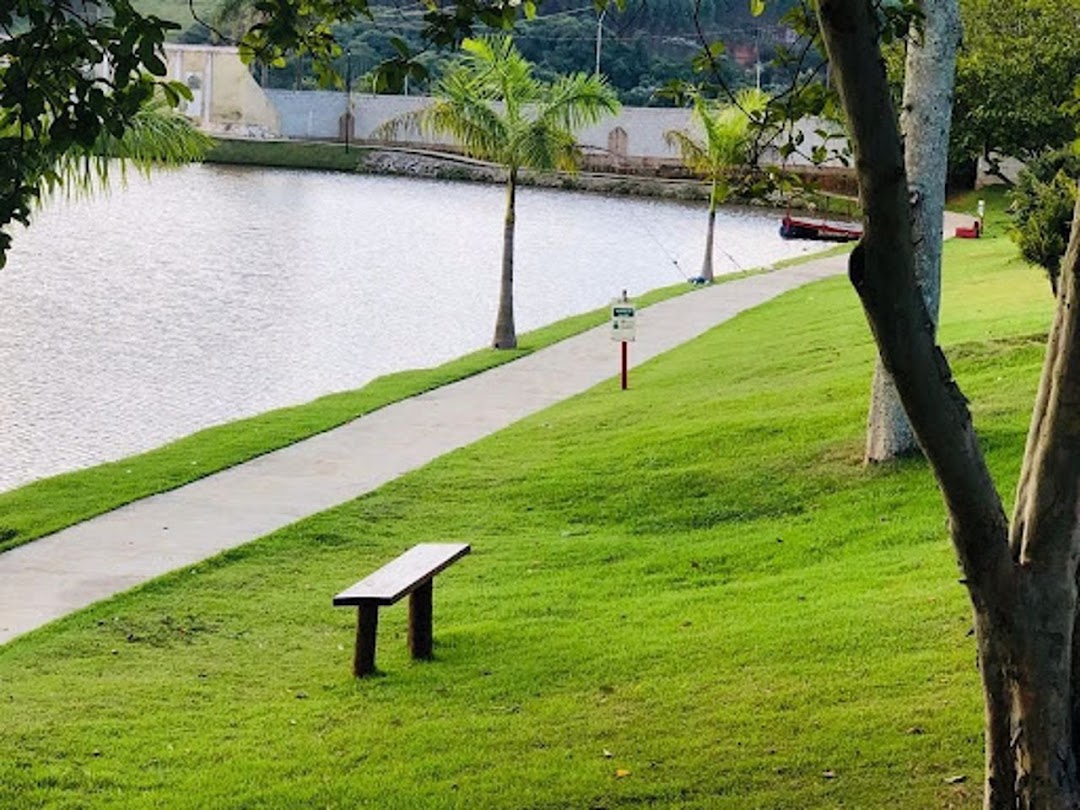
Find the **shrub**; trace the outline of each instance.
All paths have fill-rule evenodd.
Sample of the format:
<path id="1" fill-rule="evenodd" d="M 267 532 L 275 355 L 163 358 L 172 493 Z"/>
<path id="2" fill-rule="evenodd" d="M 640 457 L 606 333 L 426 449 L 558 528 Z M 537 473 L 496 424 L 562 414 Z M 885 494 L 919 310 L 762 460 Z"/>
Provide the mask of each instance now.
<path id="1" fill-rule="evenodd" d="M 1018 245 L 1025 260 L 1046 270 L 1052 289 L 1056 296 L 1060 263 L 1068 244 L 1070 229 L 1077 197 L 1077 180 L 1080 176 L 1080 156 L 1067 149 L 1049 153 L 1030 162 L 1020 175 L 1012 196 L 1010 211 L 1015 222 L 1010 235 Z"/>

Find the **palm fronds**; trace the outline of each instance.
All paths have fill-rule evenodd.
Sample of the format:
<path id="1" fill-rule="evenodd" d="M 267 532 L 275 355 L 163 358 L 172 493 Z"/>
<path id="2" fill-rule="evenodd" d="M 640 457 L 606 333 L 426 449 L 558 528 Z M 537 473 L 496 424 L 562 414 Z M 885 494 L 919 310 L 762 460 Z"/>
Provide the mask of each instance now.
<path id="1" fill-rule="evenodd" d="M 510 37 L 483 37 L 463 42 L 464 58 L 435 85 L 435 101 L 424 109 L 396 117 L 378 128 L 375 135 L 389 140 L 402 131 L 451 136 L 470 156 L 499 163 L 510 169 L 524 168 L 573 170 L 578 162 L 579 153 L 573 133 L 581 127 L 597 123 L 606 114 L 616 112 L 619 106 L 614 93 L 602 78 L 580 74 L 562 77 L 548 84 L 533 77 L 532 65 L 516 50 Z"/>
<path id="2" fill-rule="evenodd" d="M 717 180 L 725 176 L 728 170 L 745 162 L 753 139 L 752 125 L 768 103 L 768 97 L 757 89 L 742 90 L 736 97 L 736 104 L 722 104 L 695 95 L 692 115 L 704 137 L 698 138 L 686 130 L 670 130 L 663 134 L 668 145 L 677 151 L 684 164 L 694 173 L 706 179 Z"/>
<path id="3" fill-rule="evenodd" d="M 197 129 L 186 117 L 159 99 L 147 104 L 134 115 L 122 137 L 118 138 L 105 131 L 92 146 L 70 149 L 46 175 L 44 187 L 47 194 L 53 194 L 62 188 L 68 195 L 90 194 L 107 186 L 115 169 L 124 180 L 129 167 L 147 176 L 153 167 L 173 167 L 200 160 L 213 144 L 213 140 Z"/>

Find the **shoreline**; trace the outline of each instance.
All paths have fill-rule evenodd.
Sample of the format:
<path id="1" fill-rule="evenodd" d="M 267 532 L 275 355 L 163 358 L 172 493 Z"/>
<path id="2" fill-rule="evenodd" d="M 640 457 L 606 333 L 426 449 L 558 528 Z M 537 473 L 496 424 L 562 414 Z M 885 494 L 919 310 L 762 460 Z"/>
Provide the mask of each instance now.
<path id="1" fill-rule="evenodd" d="M 364 142 L 347 147 L 341 143 L 321 141 L 232 139 L 218 137 L 216 146 L 204 158 L 204 163 L 331 171 L 387 176 L 495 184 L 505 182 L 504 170 L 499 166 L 449 152 Z M 584 170 L 574 173 L 523 170 L 518 185 L 614 196 L 630 196 L 688 202 L 708 202 L 710 189 L 708 182 L 688 177 L 669 177 L 655 173 L 622 173 Z M 857 200 L 848 196 L 815 192 L 808 195 L 794 195 L 788 200 L 770 200 L 733 197 L 724 204 L 776 210 L 789 209 L 821 212 L 830 219 L 853 220 L 860 218 Z M 834 214 L 828 210 L 834 205 L 843 208 Z"/>
<path id="2" fill-rule="evenodd" d="M 0 554 L 136 501 L 177 488 L 345 424 L 400 401 L 417 396 L 527 356 L 606 323 L 609 311 L 604 307 L 565 317 L 553 323 L 519 334 L 519 349 L 506 351 L 484 348 L 431 367 L 407 369 L 379 376 L 359 388 L 331 393 L 307 402 L 286 406 L 202 429 L 153 449 L 94 465 L 36 479 L 0 493 L 0 509 L 6 516 L 0 523 Z M 716 277 L 716 286 L 833 256 L 850 250 L 848 245 L 836 245 L 801 256 Z M 635 297 L 640 309 L 701 290 L 682 281 L 652 289 Z M 192 467 L 192 458 L 202 460 Z"/>

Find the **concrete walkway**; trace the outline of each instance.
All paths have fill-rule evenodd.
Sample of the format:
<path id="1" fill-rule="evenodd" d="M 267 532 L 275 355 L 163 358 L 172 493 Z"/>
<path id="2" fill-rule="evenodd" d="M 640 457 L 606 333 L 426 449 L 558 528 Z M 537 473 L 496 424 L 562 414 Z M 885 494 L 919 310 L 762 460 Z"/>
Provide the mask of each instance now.
<path id="1" fill-rule="evenodd" d="M 298 520 L 357 497 L 456 448 L 460 448 L 618 374 L 618 352 L 605 325 L 492 370 L 384 408 L 338 428 L 171 491 L 139 501 L 5 553 L 0 558 L 0 643 L 155 577 L 255 539 Z M 824 259 L 695 291 L 639 311 L 636 343 L 629 349 L 632 367 L 688 341 L 741 312 L 806 283 L 846 271 L 846 255 Z"/>

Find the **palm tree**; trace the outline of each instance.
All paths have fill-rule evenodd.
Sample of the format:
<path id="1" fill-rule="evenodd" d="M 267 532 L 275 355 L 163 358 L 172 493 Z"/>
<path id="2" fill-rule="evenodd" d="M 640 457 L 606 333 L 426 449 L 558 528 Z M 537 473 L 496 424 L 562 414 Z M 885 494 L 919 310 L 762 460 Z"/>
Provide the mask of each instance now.
<path id="1" fill-rule="evenodd" d="M 695 95 L 692 117 L 700 126 L 705 137 L 699 139 L 686 130 L 670 130 L 665 133 L 665 139 L 669 146 L 677 149 L 684 164 L 693 172 L 711 182 L 706 247 L 700 276 L 707 282 L 713 282 L 713 245 L 717 206 L 725 200 L 729 192 L 728 175 L 731 168 L 746 164 L 753 136 L 750 126 L 767 104 L 767 98 L 761 91 L 751 88 L 740 92 L 736 97 L 736 104 L 724 105 L 708 101 L 699 95 Z"/>
<path id="2" fill-rule="evenodd" d="M 618 111 L 616 95 L 603 78 L 581 74 L 562 76 L 549 84 L 532 76 L 533 66 L 516 50 L 510 37 L 487 37 L 463 41 L 464 58 L 435 85 L 433 103 L 419 111 L 396 118 L 381 127 L 381 136 L 389 137 L 402 128 L 412 128 L 427 135 L 444 134 L 452 136 L 469 156 L 499 164 L 506 169 L 507 180 L 500 295 L 493 342 L 494 349 L 513 349 L 517 344 L 513 306 L 513 258 L 516 190 L 520 169 L 575 170 L 581 154 L 573 134 L 582 127 L 598 122 L 604 114 Z"/>
<path id="3" fill-rule="evenodd" d="M 163 98 L 154 96 L 123 123 L 123 133 L 119 138 L 103 128 L 97 140 L 91 145 L 72 144 L 62 152 L 35 161 L 35 165 L 26 172 L 27 180 L 36 190 L 33 196 L 34 203 L 39 205 L 49 196 L 61 191 L 69 196 L 88 195 L 107 187 L 115 171 L 124 179 L 129 166 L 146 175 L 153 167 L 176 166 L 201 159 L 213 144 L 213 140 L 201 132 L 186 118 L 171 107 Z M 11 238 L 6 226 L 0 227 L 0 268 L 5 267 Z M 9 209 L 6 221 L 16 220 L 28 224 L 27 216 Z"/>
<path id="4" fill-rule="evenodd" d="M 146 175 L 155 167 L 173 167 L 200 160 L 213 145 L 213 140 L 195 127 L 190 120 L 159 98 L 154 98 L 142 106 L 128 122 L 121 137 L 117 138 L 106 130 L 91 147 L 74 146 L 62 156 L 45 178 L 45 191 L 52 194 L 61 189 L 68 194 L 88 194 L 108 186 L 114 170 L 118 170 L 123 181 L 129 166 Z"/>

